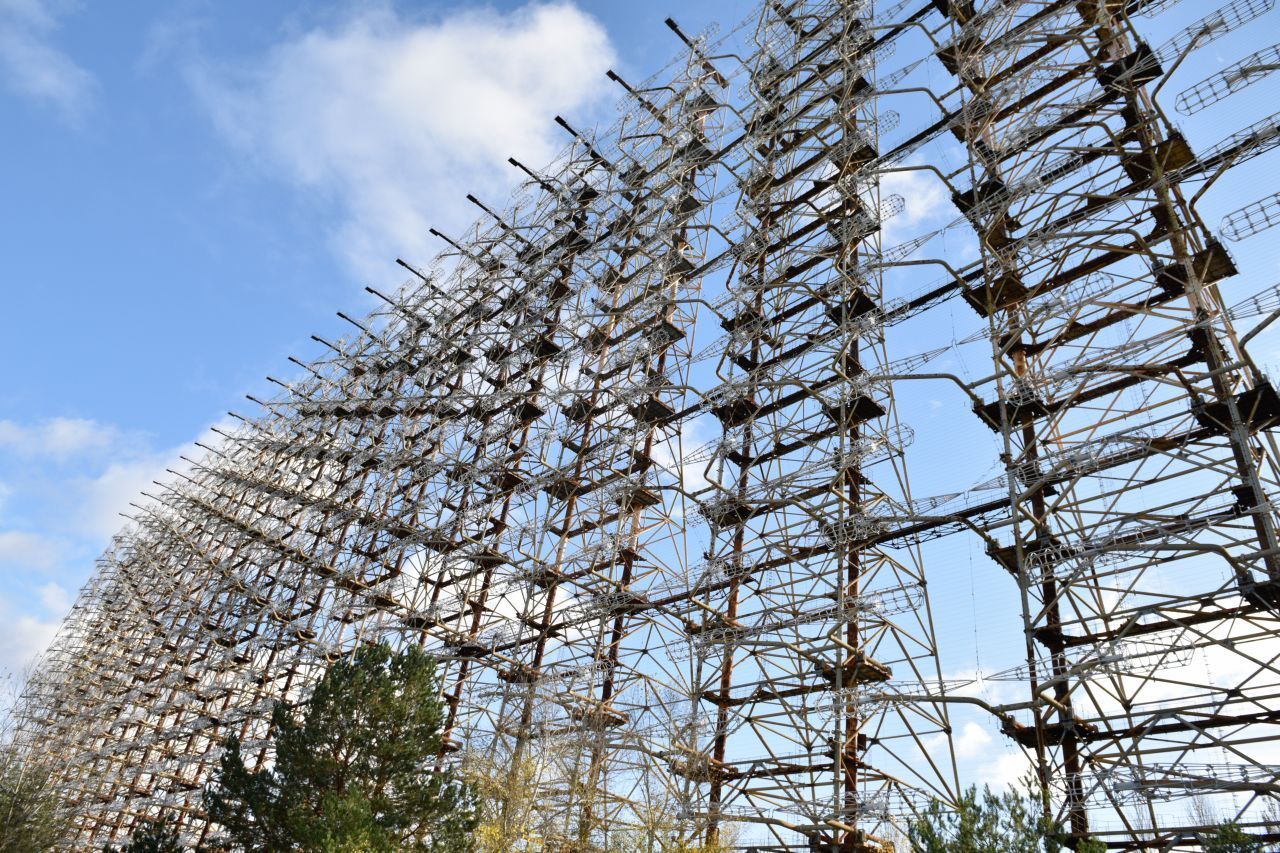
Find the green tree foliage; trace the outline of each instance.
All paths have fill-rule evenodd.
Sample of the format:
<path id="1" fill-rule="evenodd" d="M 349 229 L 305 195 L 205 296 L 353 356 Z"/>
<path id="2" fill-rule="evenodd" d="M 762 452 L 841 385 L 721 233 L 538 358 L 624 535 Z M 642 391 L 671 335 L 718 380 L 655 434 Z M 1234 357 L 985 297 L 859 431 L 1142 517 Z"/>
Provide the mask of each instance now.
<path id="1" fill-rule="evenodd" d="M 20 758 L 7 749 L 0 753 L 0 853 L 36 853 L 53 849 L 67 834 L 69 827 L 59 799 L 50 785 L 47 773 L 37 766 Z"/>
<path id="2" fill-rule="evenodd" d="M 1237 824 L 1231 822 L 1218 825 L 1212 833 L 1203 842 L 1203 850 L 1207 853 L 1261 853 L 1265 850 L 1264 843 L 1246 832 Z"/>
<path id="3" fill-rule="evenodd" d="M 417 648 L 396 652 L 384 645 L 363 647 L 330 667 L 309 698 L 297 708 L 279 704 L 272 714 L 270 761 L 255 770 L 247 769 L 238 740 L 228 739 L 217 776 L 204 792 L 209 819 L 225 831 L 219 842 L 236 851 L 324 851 L 328 853 L 381 853 L 385 851 L 431 851 L 435 853 L 459 853 L 472 850 L 471 833 L 476 823 L 476 804 L 472 788 L 448 771 L 434 772 L 434 761 L 441 748 L 442 709 L 438 699 L 434 663 Z"/>
<path id="4" fill-rule="evenodd" d="M 908 826 L 908 839 L 912 853 L 1007 853 L 1011 851 L 1039 851 L 1055 853 L 1065 850 L 1066 833 L 1045 811 L 1041 791 L 1033 781 L 1028 780 L 1022 789 L 998 793 L 985 786 L 981 791 L 973 786 L 963 793 L 957 808 L 951 810 L 936 800 Z M 1086 838 L 1078 843 L 1075 853 L 1103 853 L 1107 848 L 1100 842 Z"/>
<path id="5" fill-rule="evenodd" d="M 1004 853 L 1008 851 L 1033 851 L 1043 848 L 1045 838 L 1054 828 L 1046 820 L 1036 798 L 1016 791 L 998 794 L 985 786 L 980 793 L 976 787 L 971 787 L 961 795 L 957 808 L 951 811 L 938 801 L 933 801 L 919 818 L 909 826 L 908 835 L 912 850 L 918 853 Z"/>
<path id="6" fill-rule="evenodd" d="M 135 830 L 129 842 L 119 849 L 108 844 L 104 849 L 104 853 L 184 853 L 177 827 L 167 818 L 143 821 Z"/>

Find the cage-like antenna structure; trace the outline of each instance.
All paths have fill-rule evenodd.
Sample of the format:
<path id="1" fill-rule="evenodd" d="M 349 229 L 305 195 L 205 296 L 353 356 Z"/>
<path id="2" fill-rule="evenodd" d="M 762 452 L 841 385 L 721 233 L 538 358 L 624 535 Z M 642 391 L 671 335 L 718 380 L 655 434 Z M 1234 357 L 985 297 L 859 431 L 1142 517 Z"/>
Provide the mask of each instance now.
<path id="1" fill-rule="evenodd" d="M 1158 92 L 1207 45 L 1256 26 L 1275 0 L 1233 0 L 1211 11 L 1174 2 L 769 0 L 727 33 L 690 35 L 668 20 L 679 55 L 650 81 L 622 79 L 617 123 L 588 132 L 559 117 L 568 146 L 538 170 L 512 160 L 525 182 L 506 208 L 472 198 L 483 216 L 426 271 L 402 261 L 411 280 L 310 358 L 279 392 L 136 505 L 29 682 L 15 714 L 17 746 L 51 767 L 85 845 L 119 841 L 143 818 L 173 813 L 192 844 L 209 836 L 199 797 L 226 735 L 238 735 L 251 762 L 270 762 L 266 724 L 273 703 L 302 698 L 327 664 L 365 642 L 422 645 L 439 660 L 447 737 L 437 763 L 505 775 L 499 782 L 528 799 L 529 831 L 544 849 L 600 849 L 649 835 L 763 851 L 888 851 L 929 803 L 957 804 L 967 774 L 952 741 L 961 715 L 976 715 L 1024 754 L 1067 832 L 1121 849 L 1190 849 L 1203 831 L 1177 804 L 1194 797 L 1258 837 L 1276 839 L 1274 738 L 1280 687 L 1273 649 L 1280 595 L 1275 427 L 1280 397 L 1243 346 L 1280 316 L 1275 280 L 1251 287 L 1198 208 L 1226 171 L 1254 167 L 1280 140 L 1275 114 L 1195 146 L 1161 109 Z M 960 647 L 930 592 L 954 574 L 956 548 L 978 554 L 993 603 L 986 617 L 1016 651 L 984 677 L 943 676 Z M 1177 109 L 1193 116 L 1275 70 L 1269 47 L 1183 90 Z M 1227 215 L 1221 234 L 1240 241 L 1274 223 L 1274 196 Z M 1020 696 L 995 702 L 978 694 L 986 684 L 1015 685 Z M 921 409 L 919 389 L 936 389 L 945 418 Z M 1153 48 L 1142 33 L 1155 19 L 1172 34 Z M 973 459 L 995 469 L 960 481 Z"/>

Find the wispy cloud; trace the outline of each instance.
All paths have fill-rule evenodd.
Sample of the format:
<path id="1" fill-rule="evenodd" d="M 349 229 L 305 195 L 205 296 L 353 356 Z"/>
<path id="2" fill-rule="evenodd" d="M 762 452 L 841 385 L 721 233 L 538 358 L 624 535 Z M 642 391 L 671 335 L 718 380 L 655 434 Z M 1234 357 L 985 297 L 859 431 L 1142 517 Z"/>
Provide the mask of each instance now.
<path id="1" fill-rule="evenodd" d="M 906 168 L 900 171 L 892 171 L 885 174 L 881 180 L 881 190 L 885 196 L 897 195 L 903 198 L 903 210 L 885 224 L 886 243 L 893 244 L 915 236 L 924 231 L 939 228 L 957 215 L 944 184 L 931 172 Z"/>
<path id="2" fill-rule="evenodd" d="M 61 615 L 52 619 L 43 619 L 27 614 L 16 613 L 0 599 L 0 620 L 6 624 L 6 631 L 0 634 L 0 676 L 15 675 L 21 677 L 32 662 L 48 645 L 56 634 L 61 621 Z"/>
<path id="3" fill-rule="evenodd" d="M 45 608 L 51 612 L 60 614 L 70 609 L 71 603 L 71 597 L 65 588 L 56 583 L 50 582 L 41 587 L 39 591 L 40 599 Z"/>
<path id="4" fill-rule="evenodd" d="M 12 452 L 25 457 L 50 458 L 61 462 L 72 457 L 108 452 L 119 452 L 127 446 L 132 447 L 140 443 L 141 437 L 128 435 L 115 427 L 89 419 L 62 417 L 55 417 L 36 423 L 23 424 L 10 420 L 0 420 L 0 451 Z"/>
<path id="5" fill-rule="evenodd" d="M 204 64 L 191 71 L 198 92 L 224 137 L 271 174 L 334 206 L 333 245 L 352 271 L 364 277 L 387 273 L 396 254 L 420 258 L 440 247 L 428 243 L 427 228 L 458 229 L 478 213 L 463 200 L 469 191 L 498 203 L 519 176 L 505 161 L 513 155 L 537 167 L 550 160 L 567 138 L 552 122 L 554 114 L 586 111 L 606 90 L 603 74 L 614 56 L 607 35 L 599 23 L 570 3 L 531 4 L 506 14 L 491 10 L 457 13 L 436 21 L 415 20 L 388 8 L 361 11 L 334 27 L 307 31 L 278 45 L 248 69 Z"/>
<path id="6" fill-rule="evenodd" d="M 17 530 L 0 531 L 0 566 L 12 565 L 27 568 L 47 568 L 57 564 L 62 555 L 63 547 L 59 542 L 37 533 Z"/>
<path id="7" fill-rule="evenodd" d="M 178 455 L 188 449 L 182 448 L 158 450 L 115 460 L 94 476 L 82 479 L 77 483 L 82 502 L 79 514 L 81 528 L 84 533 L 104 542 L 125 525 L 126 520 L 120 513 L 133 513 L 130 503 L 146 503 L 142 491 L 156 493 L 155 481 L 164 482 L 172 478 L 165 470 L 170 467 L 180 471 Z"/>
<path id="8" fill-rule="evenodd" d="M 0 78 L 5 86 L 25 97 L 52 105 L 67 121 L 79 122 L 91 104 L 95 82 L 92 75 L 55 46 L 52 39 L 61 19 L 70 8 L 70 4 L 61 0 L 0 0 Z"/>

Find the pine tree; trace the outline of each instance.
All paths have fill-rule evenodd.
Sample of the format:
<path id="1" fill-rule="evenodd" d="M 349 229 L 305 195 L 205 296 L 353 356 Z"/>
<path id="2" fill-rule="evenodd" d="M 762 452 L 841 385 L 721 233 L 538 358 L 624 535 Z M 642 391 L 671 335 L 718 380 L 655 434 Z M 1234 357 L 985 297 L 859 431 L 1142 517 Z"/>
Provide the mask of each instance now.
<path id="1" fill-rule="evenodd" d="M 1058 853 L 1065 849 L 1066 833 L 1045 811 L 1040 788 L 1033 780 L 1025 780 L 1023 790 L 1012 790 L 998 794 L 986 786 L 980 791 L 973 785 L 963 793 L 956 808 L 948 808 L 935 799 L 908 827 L 908 839 L 912 853 L 1007 853 L 1011 851 L 1039 851 L 1043 853 Z M 1101 842 L 1085 839 L 1078 842 L 1075 853 L 1100 853 L 1106 848 Z"/>
<path id="2" fill-rule="evenodd" d="M 415 647 L 397 653 L 385 645 L 363 647 L 331 666 L 307 700 L 295 708 L 280 703 L 273 711 L 268 761 L 254 770 L 247 769 L 238 739 L 227 740 L 218 773 L 204 794 L 209 818 L 226 832 L 220 842 L 237 851 L 431 851 L 435 853 L 462 853 L 471 849 L 470 834 L 477 820 L 474 791 L 447 770 L 435 771 L 434 763 L 442 748 L 441 712 L 433 661 Z"/>

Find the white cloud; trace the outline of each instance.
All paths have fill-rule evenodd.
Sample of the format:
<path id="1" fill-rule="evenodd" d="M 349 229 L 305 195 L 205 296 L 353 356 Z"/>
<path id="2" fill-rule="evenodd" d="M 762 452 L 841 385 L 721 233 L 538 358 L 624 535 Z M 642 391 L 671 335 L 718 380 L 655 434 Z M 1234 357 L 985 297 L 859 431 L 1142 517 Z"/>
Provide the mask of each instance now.
<path id="1" fill-rule="evenodd" d="M 50 568 L 76 549 L 99 548 L 127 522 L 120 515 L 130 511 L 130 502 L 143 502 L 142 490 L 157 493 L 154 481 L 172 479 L 166 469 L 182 471 L 188 466 L 179 456 L 193 453 L 188 442 L 169 448 L 157 448 L 144 436 L 91 420 L 54 418 L 44 422 L 28 424 L 0 420 L 0 464 L 10 463 L 15 481 L 0 483 L 0 499 L 17 498 L 29 517 L 21 530 L 0 531 L 0 563 L 21 564 L 31 568 Z M 203 445 L 216 447 L 220 438 L 209 428 L 197 438 Z M 232 427 L 223 421 L 214 425 L 228 431 Z M 49 460 L 68 464 L 64 467 L 51 467 Z"/>
<path id="2" fill-rule="evenodd" d="M 47 619 L 29 611 L 37 608 L 26 606 L 21 609 L 29 612 L 18 613 L 13 601 L 0 596 L 0 624 L 4 625 L 4 630 L 0 632 L 0 685 L 0 715 L 2 717 L 5 703 L 12 698 L 9 693 L 24 680 L 25 672 L 37 655 L 45 650 L 56 633 L 63 617 L 70 606 L 70 596 L 59 586 L 50 582 L 39 590 L 40 601 L 51 618 Z"/>
<path id="3" fill-rule="evenodd" d="M 49 457 L 60 460 L 87 453 L 105 451 L 116 447 L 123 442 L 130 441 L 119 429 L 88 419 L 56 417 L 40 423 L 26 425 L 7 420 L 0 420 L 0 449 L 10 450 L 26 456 Z"/>
<path id="4" fill-rule="evenodd" d="M 56 564 L 62 553 L 62 546 L 57 542 L 39 534 L 23 531 L 0 531 L 0 563 L 29 569 L 50 567 Z"/>
<path id="5" fill-rule="evenodd" d="M 50 40 L 69 4 L 58 0 L 0 0 L 0 77 L 9 88 L 26 97 L 51 103 L 68 121 L 80 120 L 91 101 L 94 85 L 93 77 L 64 53 L 53 46 Z"/>
<path id="6" fill-rule="evenodd" d="M 16 616 L 0 611 L 0 616 L 6 623 L 6 631 L 0 634 L 0 675 L 12 675 L 21 677 L 36 657 L 47 648 L 57 631 L 61 621 L 60 617 L 47 621 L 28 615 Z"/>
<path id="7" fill-rule="evenodd" d="M 94 477 L 82 479 L 77 486 L 82 499 L 80 535 L 93 537 L 105 546 L 105 540 L 121 530 L 127 522 L 121 514 L 135 514 L 129 503 L 145 504 L 148 500 L 141 492 L 160 495 L 163 489 L 155 482 L 166 483 L 174 481 L 174 472 L 187 473 L 191 465 L 180 457 L 200 459 L 205 453 L 190 442 L 166 449 L 151 449 L 120 456 Z M 204 446 L 217 448 L 222 442 L 222 434 L 234 433 L 237 428 L 234 421 L 223 419 L 206 428 L 194 441 Z"/>
<path id="8" fill-rule="evenodd" d="M 916 237 L 923 231 L 939 228 L 958 215 L 945 186 L 935 174 L 929 171 L 908 168 L 902 171 L 889 171 L 881 177 L 881 191 L 884 197 L 895 195 L 901 196 L 904 203 L 903 211 L 884 224 L 884 239 L 888 246 Z M 910 166 L 918 165 L 913 162 L 905 165 Z"/>
<path id="9" fill-rule="evenodd" d="M 1033 765 L 1028 755 L 1015 747 L 1007 746 L 1004 753 L 980 766 L 976 772 L 976 781 L 979 786 L 988 785 L 995 789 L 1012 788 L 1019 786 L 1032 770 Z"/>
<path id="10" fill-rule="evenodd" d="M 159 489 L 153 482 L 169 479 L 165 469 L 178 461 L 178 454 L 186 450 L 185 446 L 178 449 L 153 452 L 136 458 L 113 462 L 97 476 L 82 482 L 83 508 L 80 516 L 83 532 L 104 541 L 122 528 L 126 522 L 120 513 L 132 513 L 130 502 L 144 503 L 143 491 L 158 495 Z"/>
<path id="11" fill-rule="evenodd" d="M 963 760 L 975 758 L 989 754 L 992 741 L 992 737 L 982 725 L 972 721 L 967 721 L 953 738 L 953 743 L 958 759 Z"/>
<path id="12" fill-rule="evenodd" d="M 100 545 L 126 523 L 119 513 L 129 510 L 129 502 L 139 500 L 142 489 L 154 491 L 153 480 L 166 478 L 166 467 L 178 468 L 180 454 L 188 451 L 188 445 L 165 449 L 155 449 L 146 436 L 88 419 L 57 417 L 31 424 L 0 420 L 0 463 L 6 451 L 11 459 L 30 463 L 20 486 L 1 485 L 0 499 L 16 494 L 25 497 L 24 505 L 33 501 L 56 501 L 58 524 L 41 532 L 0 531 L 0 562 L 25 564 L 30 567 L 47 568 L 57 563 L 75 541 Z M 67 468 L 50 468 L 49 461 L 67 464 Z M 206 445 L 211 442 L 209 435 L 203 436 Z"/>
<path id="13" fill-rule="evenodd" d="M 71 608 L 71 598 L 66 589 L 54 582 L 50 582 L 41 587 L 39 591 L 40 601 L 49 613 L 60 616 Z"/>
<path id="14" fill-rule="evenodd" d="M 528 5 L 507 14 L 489 10 L 457 13 L 433 22 L 418 21 L 388 8 L 361 11 L 334 28 L 311 30 L 276 46 L 249 72 L 206 66 L 192 70 L 194 82 L 222 134 L 274 175 L 335 205 L 340 214 L 331 236 L 337 251 L 359 275 L 390 272 L 395 255 L 421 258 L 442 248 L 427 236 L 429 226 L 455 232 L 479 213 L 464 201 L 468 191 L 497 205 L 520 176 L 505 160 L 513 155 L 535 168 L 552 159 L 568 138 L 551 120 L 556 113 L 572 115 L 590 107 L 607 88 L 603 75 L 614 55 L 605 32 L 595 20 L 567 2 Z"/>

